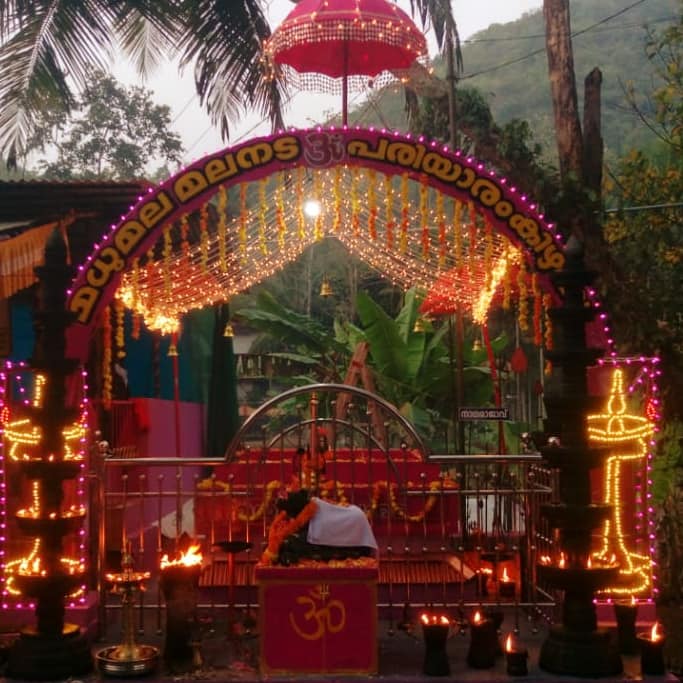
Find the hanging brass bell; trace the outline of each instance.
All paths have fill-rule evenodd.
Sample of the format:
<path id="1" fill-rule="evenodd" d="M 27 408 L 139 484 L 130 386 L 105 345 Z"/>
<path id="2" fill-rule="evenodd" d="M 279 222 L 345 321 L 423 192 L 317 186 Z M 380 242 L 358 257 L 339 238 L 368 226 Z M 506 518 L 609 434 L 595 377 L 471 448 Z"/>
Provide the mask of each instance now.
<path id="1" fill-rule="evenodd" d="M 321 284 L 320 295 L 321 297 L 326 298 L 332 296 L 334 292 L 327 277 L 324 276 Z"/>

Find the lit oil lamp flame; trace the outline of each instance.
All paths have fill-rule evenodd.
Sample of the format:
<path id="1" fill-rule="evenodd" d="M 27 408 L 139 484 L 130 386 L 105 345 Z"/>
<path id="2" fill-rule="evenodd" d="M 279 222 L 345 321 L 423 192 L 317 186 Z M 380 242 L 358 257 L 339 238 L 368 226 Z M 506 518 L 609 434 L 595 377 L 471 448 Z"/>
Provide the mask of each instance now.
<path id="1" fill-rule="evenodd" d="M 656 642 L 662 639 L 662 635 L 659 631 L 658 629 L 659 625 L 656 621 L 652 627 L 650 634 L 650 639 L 652 642 Z"/>
<path id="2" fill-rule="evenodd" d="M 546 565 L 552 564 L 551 563 L 551 557 L 548 555 L 542 555 L 540 558 L 540 563 Z"/>
<path id="3" fill-rule="evenodd" d="M 183 552 L 177 559 L 169 560 L 167 553 L 161 558 L 160 565 L 161 570 L 171 566 L 185 566 L 187 567 L 200 565 L 203 559 L 202 554 L 199 552 L 200 546 L 196 544 L 189 547 L 187 551 Z"/>
<path id="4" fill-rule="evenodd" d="M 473 617 L 473 621 L 475 624 L 479 624 L 481 622 L 482 618 L 482 617 L 479 611 L 476 611 Z"/>
<path id="5" fill-rule="evenodd" d="M 637 601 L 634 595 L 632 595 L 631 598 L 631 604 L 632 606 L 636 606 L 637 605 Z"/>
<path id="6" fill-rule="evenodd" d="M 505 583 L 511 582 L 512 579 L 509 577 L 506 566 L 503 570 L 503 575 L 502 573 L 501 581 Z"/>
<path id="7" fill-rule="evenodd" d="M 438 615 L 434 614 L 422 613 L 420 617 L 421 622 L 425 625 L 438 625 L 446 626 L 450 624 L 449 618 L 444 615 Z"/>
<path id="8" fill-rule="evenodd" d="M 592 567 L 592 560 L 590 556 L 588 556 L 586 565 L 587 569 L 591 569 Z"/>
<path id="9" fill-rule="evenodd" d="M 566 561 L 565 556 L 563 552 L 561 552 L 559 560 L 558 565 L 560 568 L 565 568 L 566 564 Z"/>
<path id="10" fill-rule="evenodd" d="M 513 648 L 512 645 L 513 645 L 512 640 L 512 634 L 508 634 L 505 644 L 505 651 L 509 653 L 510 651 L 511 653 Z"/>

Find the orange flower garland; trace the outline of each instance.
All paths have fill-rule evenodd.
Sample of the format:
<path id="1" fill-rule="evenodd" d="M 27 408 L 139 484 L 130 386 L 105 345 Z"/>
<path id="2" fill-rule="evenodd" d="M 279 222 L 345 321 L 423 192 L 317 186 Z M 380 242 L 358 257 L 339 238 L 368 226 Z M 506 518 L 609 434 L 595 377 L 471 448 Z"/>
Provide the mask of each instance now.
<path id="1" fill-rule="evenodd" d="M 289 536 L 295 533 L 311 520 L 317 509 L 316 503 L 311 499 L 295 518 L 288 518 L 286 511 L 280 511 L 271 524 L 268 537 L 268 544 L 261 557 L 261 564 L 268 566 L 272 565 L 278 556 L 283 541 Z"/>
<path id="2" fill-rule="evenodd" d="M 112 391 L 113 387 L 112 366 L 112 336 L 111 313 L 111 306 L 106 306 L 103 312 L 102 327 L 103 350 L 102 355 L 102 395 L 103 407 L 107 410 L 111 409 Z"/>

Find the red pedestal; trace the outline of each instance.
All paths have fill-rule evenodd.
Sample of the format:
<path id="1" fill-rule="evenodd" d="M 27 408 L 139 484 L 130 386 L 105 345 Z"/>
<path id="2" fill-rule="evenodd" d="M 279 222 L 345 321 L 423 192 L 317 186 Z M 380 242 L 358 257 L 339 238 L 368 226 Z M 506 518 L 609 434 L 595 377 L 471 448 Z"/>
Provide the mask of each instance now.
<path id="1" fill-rule="evenodd" d="M 260 665 L 262 674 L 346 673 L 377 674 L 377 570 L 373 568 L 326 568 L 264 567 L 255 569 L 259 592 Z"/>

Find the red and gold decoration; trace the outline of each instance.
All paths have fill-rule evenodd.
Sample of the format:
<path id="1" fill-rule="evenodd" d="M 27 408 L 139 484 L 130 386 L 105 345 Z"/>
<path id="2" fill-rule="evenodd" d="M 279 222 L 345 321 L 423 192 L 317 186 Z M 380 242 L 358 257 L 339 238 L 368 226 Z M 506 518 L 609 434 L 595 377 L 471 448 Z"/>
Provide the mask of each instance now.
<path id="1" fill-rule="evenodd" d="M 425 38 L 406 13 L 388 0 L 326 0 L 323 4 L 318 0 L 301 0 L 277 28 L 263 47 L 266 60 L 275 78 L 279 69 L 286 71 L 287 81 L 302 89 L 342 93 L 342 116 L 345 124 L 347 116 L 347 96 L 349 90 L 364 90 L 370 82 L 380 86 L 392 80 L 408 80 L 411 66 L 415 66 L 418 59 L 426 59 L 427 47 Z"/>
<path id="2" fill-rule="evenodd" d="M 262 674 L 271 675 L 285 674 L 289 676 L 314 673 L 341 674 L 377 674 L 377 568 L 357 567 L 334 568 L 324 567 L 280 567 L 260 566 L 255 569 L 259 592 L 260 669 Z"/>
<path id="3" fill-rule="evenodd" d="M 88 329 L 116 290 L 126 306 L 144 318 L 146 324 L 167 334 L 177 330 L 184 312 L 228 299 L 279 270 L 319 239 L 334 235 L 351 252 L 399 286 L 430 292 L 442 276 L 448 279 L 435 293 L 481 322 L 497 299 L 518 301 L 520 323 L 530 334 L 548 336 L 542 308 L 558 296 L 545 275 L 561 268 L 564 261 L 560 240 L 529 200 L 474 160 L 436 143 L 382 131 L 319 128 L 305 131 L 289 131 L 251 141 L 198 161 L 143 198 L 103 241 L 74 282 L 68 304 L 77 321 L 68 330 L 70 348 L 85 355 Z M 320 205 L 315 217 L 307 217 L 303 206 L 314 197 Z"/>

